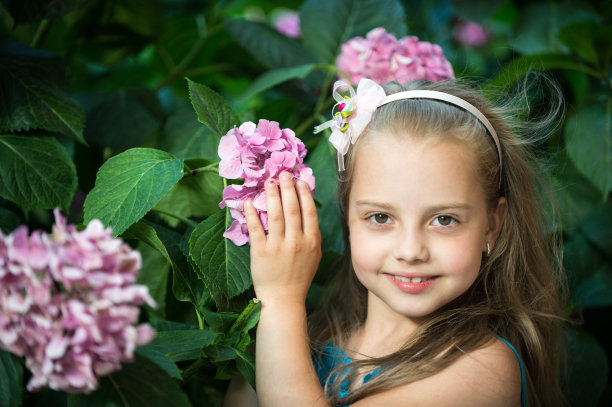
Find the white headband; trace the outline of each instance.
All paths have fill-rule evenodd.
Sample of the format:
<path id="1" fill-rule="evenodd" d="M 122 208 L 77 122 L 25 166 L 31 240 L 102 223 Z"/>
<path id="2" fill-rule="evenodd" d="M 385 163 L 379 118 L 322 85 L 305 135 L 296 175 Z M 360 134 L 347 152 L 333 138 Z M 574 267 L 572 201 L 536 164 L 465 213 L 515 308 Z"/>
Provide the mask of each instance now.
<path id="1" fill-rule="evenodd" d="M 500 186 L 501 182 L 502 156 L 501 147 L 498 137 L 493 127 L 486 117 L 474 106 L 463 99 L 447 93 L 430 90 L 410 90 L 400 92 L 387 96 L 383 88 L 372 80 L 365 78 L 359 82 L 356 93 L 350 85 L 342 81 L 335 82 L 333 89 L 333 97 L 337 102 L 333 109 L 333 119 L 315 127 L 314 134 L 328 128 L 332 128 L 332 133 L 329 140 L 338 151 L 338 166 L 340 171 L 344 171 L 344 157 L 350 145 L 354 143 L 369 123 L 372 115 L 377 108 L 391 102 L 407 99 L 428 99 L 442 101 L 456 106 L 468 112 L 474 116 L 485 126 L 495 143 L 499 159 L 500 177 Z M 338 92 L 343 88 L 347 88 L 351 96 L 343 96 Z"/>

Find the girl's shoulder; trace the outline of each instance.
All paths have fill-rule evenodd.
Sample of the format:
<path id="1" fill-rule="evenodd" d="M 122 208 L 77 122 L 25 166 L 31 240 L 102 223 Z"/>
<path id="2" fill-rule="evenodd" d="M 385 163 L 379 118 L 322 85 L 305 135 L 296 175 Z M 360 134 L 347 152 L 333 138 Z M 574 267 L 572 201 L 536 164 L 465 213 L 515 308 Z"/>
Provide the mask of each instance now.
<path id="1" fill-rule="evenodd" d="M 521 406 L 522 373 L 520 361 L 508 343 L 498 337 L 476 350 L 464 354 L 442 371 L 434 375 L 366 398 L 354 404 L 353 407 L 382 406 L 409 406 L 413 407 L 422 406 L 464 406 L 477 407 L 482 406 L 517 407 Z"/>

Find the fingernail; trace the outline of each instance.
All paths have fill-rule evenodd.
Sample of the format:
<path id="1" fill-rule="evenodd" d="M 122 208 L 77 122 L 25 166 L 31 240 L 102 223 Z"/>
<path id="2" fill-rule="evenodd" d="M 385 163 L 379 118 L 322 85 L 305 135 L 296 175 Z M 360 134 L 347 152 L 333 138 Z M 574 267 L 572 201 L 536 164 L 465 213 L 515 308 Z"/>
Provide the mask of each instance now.
<path id="1" fill-rule="evenodd" d="M 274 186 L 275 184 L 275 180 L 273 179 L 269 179 L 267 182 L 269 186 Z"/>

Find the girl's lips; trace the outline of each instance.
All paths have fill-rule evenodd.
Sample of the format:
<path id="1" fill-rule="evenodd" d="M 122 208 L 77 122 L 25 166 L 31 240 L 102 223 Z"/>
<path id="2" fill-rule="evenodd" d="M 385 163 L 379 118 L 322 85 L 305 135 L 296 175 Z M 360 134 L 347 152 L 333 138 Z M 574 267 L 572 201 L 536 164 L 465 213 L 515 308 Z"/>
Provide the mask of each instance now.
<path id="1" fill-rule="evenodd" d="M 407 293 L 416 294 L 424 291 L 437 280 L 438 276 L 426 277 L 415 277 L 411 278 L 389 274 L 386 274 L 387 278 L 397 287 L 402 291 Z"/>

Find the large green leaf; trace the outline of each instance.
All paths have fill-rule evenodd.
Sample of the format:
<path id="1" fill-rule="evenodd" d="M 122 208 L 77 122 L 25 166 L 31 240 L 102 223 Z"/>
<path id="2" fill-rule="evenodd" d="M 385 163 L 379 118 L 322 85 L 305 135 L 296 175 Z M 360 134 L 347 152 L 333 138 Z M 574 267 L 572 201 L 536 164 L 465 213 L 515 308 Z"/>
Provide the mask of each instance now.
<path id="1" fill-rule="evenodd" d="M 12 132 L 33 129 L 40 129 L 64 134 L 84 143 L 83 132 L 85 119 L 82 107 L 64 91 L 63 68 L 58 58 L 54 55 L 46 51 L 32 49 L 22 44 L 4 39 L 0 39 L 0 105 L 0 131 L 7 131 Z"/>
<path id="2" fill-rule="evenodd" d="M 1 349 L 0 350 L 0 406 L 11 407 L 20 407 L 23 394 L 23 368 L 22 364 L 17 357 Z"/>
<path id="3" fill-rule="evenodd" d="M 121 89 L 111 92 L 100 98 L 99 102 L 88 111 L 87 118 L 87 127 L 85 133 L 86 140 L 91 145 L 101 148 L 108 147 L 117 151 L 121 151 L 131 148 L 141 146 L 146 137 L 150 136 L 161 127 L 161 119 L 159 101 L 149 89 Z"/>
<path id="4" fill-rule="evenodd" d="M 247 99 L 263 91 L 271 88 L 279 84 L 292 79 L 304 79 L 317 66 L 314 64 L 307 64 L 293 67 L 274 69 L 268 71 L 253 81 L 251 85 L 240 97 L 240 99 Z"/>
<path id="5" fill-rule="evenodd" d="M 322 62 L 329 63 L 334 63 L 341 50 L 341 45 L 356 36 L 363 36 L 370 30 L 381 26 L 398 37 L 405 36 L 407 31 L 405 23 L 406 19 L 402 2 L 398 0 L 388 0 L 382 3 L 378 0 L 306 0 L 300 9 L 301 28 L 304 45 L 310 51 Z"/>
<path id="6" fill-rule="evenodd" d="M 189 89 L 190 99 L 199 121 L 204 124 L 220 138 L 228 132 L 232 127 L 240 125 L 240 120 L 236 114 L 220 95 L 204 85 L 192 81 L 187 78 Z"/>
<path id="7" fill-rule="evenodd" d="M 603 197 L 607 196 L 612 189 L 612 99 L 609 98 L 606 102 L 593 103 L 585 105 L 569 117 L 565 129 L 565 133 L 567 140 L 567 148 L 568 154 L 580 172 L 586 176 L 601 192 Z"/>
<path id="8" fill-rule="evenodd" d="M 109 159 L 100 169 L 97 175 L 95 186 L 86 197 L 84 208 L 84 221 L 88 222 L 95 218 L 101 219 L 104 224 L 113 228 L 115 235 L 121 234 L 131 225 L 143 217 L 183 176 L 183 161 L 163 151 L 152 149 L 139 148 L 128 150 Z"/>
<path id="9" fill-rule="evenodd" d="M 233 298 L 246 290 L 251 285 L 249 245 L 237 247 L 230 240 L 223 237 L 223 232 L 228 229 L 233 220 L 227 209 L 216 213 L 199 224 L 193 232 L 190 238 L 190 252 L 201 273 L 201 278 L 206 282 L 207 286 L 213 293 L 219 294 L 227 298 Z"/>
<path id="10" fill-rule="evenodd" d="M 197 119 L 197 117 L 192 107 L 188 106 L 177 111 L 168 118 L 165 125 L 165 130 L 160 145 L 160 149 L 168 152 L 179 158 L 187 159 L 198 158 L 213 162 L 219 161 L 219 157 L 217 153 L 219 139 L 207 126 L 203 126 Z"/>
<path id="11" fill-rule="evenodd" d="M 136 354 L 134 363 L 124 363 L 122 369 L 102 379 L 98 390 L 88 395 L 67 395 L 68 407 L 165 407 L 169 406 L 182 407 L 190 407 L 191 403 L 177 382 L 161 367 L 146 357 Z"/>
<path id="12" fill-rule="evenodd" d="M 73 197 L 77 186 L 77 178 L 76 169 L 69 154 L 54 137 L 19 136 L 0 134 L 0 196 L 16 203 L 26 208 L 47 209 L 52 209 L 56 207 L 68 208 Z"/>
<path id="13" fill-rule="evenodd" d="M 191 302 L 197 310 L 208 307 L 212 304 L 211 294 L 204 282 L 200 279 L 196 270 L 197 267 L 191 259 L 189 255 L 188 238 L 192 232 L 193 228 L 188 227 L 184 235 L 182 235 L 158 225 L 153 225 L 160 239 L 163 243 L 172 261 L 173 273 L 173 285 L 172 290 L 174 295 L 177 300 Z"/>
<path id="14" fill-rule="evenodd" d="M 142 266 L 138 274 L 136 283 L 146 285 L 157 306 L 153 309 L 146 307 L 145 308 L 149 315 L 153 314 L 163 318 L 166 316 L 166 297 L 168 292 L 169 284 L 170 262 L 157 250 L 145 244 L 139 244 L 138 249 L 142 255 Z"/>
<path id="15" fill-rule="evenodd" d="M 489 18 L 505 4 L 505 0 L 450 0 L 450 2 L 457 14 L 467 20 L 481 22 Z"/>
<path id="16" fill-rule="evenodd" d="M 566 341 L 568 361 L 566 370 L 569 374 L 567 382 L 564 386 L 569 405 L 576 407 L 596 407 L 606 384 L 609 371 L 607 355 L 605 351 L 596 339 L 588 333 L 582 330 L 568 328 L 566 331 Z"/>
<path id="17" fill-rule="evenodd" d="M 165 355 L 175 362 L 198 359 L 200 356 L 200 349 L 205 346 L 209 346 L 215 344 L 220 338 L 220 334 L 207 329 L 202 330 L 179 330 L 158 332 L 154 340 L 143 349 L 150 349 Z"/>
<path id="18" fill-rule="evenodd" d="M 226 28 L 238 43 L 253 56 L 253 58 L 263 65 L 269 68 L 276 68 L 287 67 L 306 64 L 314 62 L 314 58 L 297 40 L 286 37 L 267 25 L 257 22 L 242 20 L 230 20 L 225 23 Z"/>
<path id="19" fill-rule="evenodd" d="M 596 65 L 599 58 L 597 51 L 595 48 L 595 37 L 598 30 L 598 25 L 593 21 L 588 20 L 584 21 L 579 21 L 568 25 L 563 28 L 558 35 L 558 39 L 571 50 L 582 56 L 585 60 L 594 65 Z"/>

